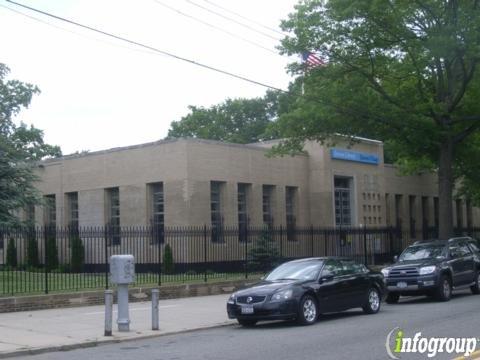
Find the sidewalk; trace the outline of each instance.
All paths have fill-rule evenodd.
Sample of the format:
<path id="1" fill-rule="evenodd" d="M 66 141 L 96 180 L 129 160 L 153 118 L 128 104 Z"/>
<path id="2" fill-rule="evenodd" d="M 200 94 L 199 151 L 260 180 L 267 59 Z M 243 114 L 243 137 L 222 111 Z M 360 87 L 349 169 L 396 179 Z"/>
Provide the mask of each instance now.
<path id="1" fill-rule="evenodd" d="M 199 297 L 165 300 L 159 302 L 160 331 L 151 331 L 151 302 L 139 302 L 130 304 L 130 333 L 118 333 L 116 323 L 116 305 L 114 305 L 113 322 L 113 337 L 104 337 L 104 306 L 94 306 L 9 313 L 0 314 L 0 358 L 27 354 L 92 346 L 104 343 L 149 337 L 217 326 L 233 324 L 227 317 L 226 310 L 226 302 L 229 295 L 216 295 Z"/>

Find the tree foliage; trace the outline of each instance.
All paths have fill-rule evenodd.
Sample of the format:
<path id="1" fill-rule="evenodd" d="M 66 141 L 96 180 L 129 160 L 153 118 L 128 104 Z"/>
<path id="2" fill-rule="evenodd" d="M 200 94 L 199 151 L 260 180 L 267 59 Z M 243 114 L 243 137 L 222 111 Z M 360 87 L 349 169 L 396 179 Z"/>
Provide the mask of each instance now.
<path id="1" fill-rule="evenodd" d="M 163 272 L 166 274 L 173 274 L 175 269 L 174 259 L 173 256 L 173 252 L 171 246 L 167 243 L 164 248 L 163 257 Z"/>
<path id="2" fill-rule="evenodd" d="M 17 125 L 14 121 L 15 116 L 24 108 L 28 107 L 33 95 L 39 93 L 39 89 L 35 86 L 15 80 L 6 80 L 9 70 L 5 65 L 0 63 L 0 224 L 6 224 L 10 225 L 18 223 L 18 219 L 13 212 L 30 204 L 39 203 L 38 193 L 32 183 L 37 179 L 34 173 L 34 169 L 36 162 L 48 156 L 57 156 L 61 154 L 59 147 L 44 144 L 42 131 L 33 127 L 23 124 Z"/>
<path id="3" fill-rule="evenodd" d="M 452 233 L 452 191 L 456 176 L 466 176 L 465 146 L 471 150 L 470 142 L 480 127 L 480 79 L 477 68 L 480 57 L 480 5 L 477 1 L 435 0 L 400 1 L 374 0 L 367 1 L 347 0 L 304 0 L 297 5 L 294 12 L 282 24 L 283 29 L 292 33 L 282 41 L 282 52 L 295 55 L 304 51 L 316 51 L 329 64 L 308 71 L 300 64 L 292 64 L 289 70 L 300 75 L 304 83 L 304 96 L 297 101 L 295 109 L 279 119 L 278 128 L 282 135 L 289 138 L 277 151 L 300 149 L 305 139 L 325 141 L 337 133 L 353 136 L 369 136 L 384 140 L 389 148 L 394 151 L 397 163 L 410 172 L 438 170 L 440 207 L 440 237 L 449 237 Z"/>
<path id="4" fill-rule="evenodd" d="M 275 138 L 279 135 L 269 128 L 272 122 L 277 119 L 279 114 L 285 112 L 289 105 L 289 98 L 281 93 L 274 91 L 267 91 L 266 95 L 260 98 L 244 99 L 228 99 L 222 103 L 208 108 L 189 106 L 190 112 L 179 121 L 172 121 L 170 129 L 168 133 L 168 138 L 191 137 L 216 140 L 235 143 L 251 143 Z"/>
<path id="5" fill-rule="evenodd" d="M 83 272 L 83 269 L 85 257 L 85 251 L 84 246 L 82 240 L 79 236 L 73 236 L 71 240 L 70 246 L 71 250 L 70 267 L 71 272 L 76 273 Z"/>

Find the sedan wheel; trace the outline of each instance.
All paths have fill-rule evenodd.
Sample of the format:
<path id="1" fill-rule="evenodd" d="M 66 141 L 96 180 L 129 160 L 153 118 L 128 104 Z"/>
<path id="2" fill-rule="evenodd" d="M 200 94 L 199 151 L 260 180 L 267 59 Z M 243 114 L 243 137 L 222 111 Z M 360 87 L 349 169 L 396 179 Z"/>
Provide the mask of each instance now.
<path id="1" fill-rule="evenodd" d="M 317 308 L 317 304 L 314 298 L 310 295 L 306 295 L 301 299 L 298 313 L 297 322 L 302 325 L 310 325 L 316 322 L 318 313 Z"/>
<path id="2" fill-rule="evenodd" d="M 377 313 L 380 309 L 381 299 L 380 295 L 377 289 L 376 288 L 372 288 L 368 291 L 368 295 L 367 302 L 363 308 L 364 312 L 368 314 L 373 314 Z"/>
<path id="3" fill-rule="evenodd" d="M 475 284 L 471 286 L 471 290 L 473 294 L 480 294 L 480 271 L 476 273 L 475 278 Z"/>

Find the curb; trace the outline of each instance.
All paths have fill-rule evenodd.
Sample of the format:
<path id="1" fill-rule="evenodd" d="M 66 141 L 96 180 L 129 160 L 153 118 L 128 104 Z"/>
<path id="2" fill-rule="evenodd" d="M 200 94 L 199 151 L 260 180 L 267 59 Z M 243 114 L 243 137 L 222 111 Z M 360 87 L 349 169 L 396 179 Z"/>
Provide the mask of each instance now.
<path id="1" fill-rule="evenodd" d="M 145 340 L 164 336 L 187 333 L 202 330 L 206 330 L 214 328 L 225 327 L 234 325 L 234 323 L 220 323 L 222 324 L 207 325 L 207 326 L 188 329 L 178 331 L 174 331 L 157 334 L 140 335 L 132 338 L 122 338 L 102 340 L 93 340 L 75 344 L 52 346 L 41 348 L 23 349 L 5 353 L 0 353 L 0 359 L 10 358 L 22 356 L 43 354 L 45 353 L 54 352 L 69 351 L 78 349 L 95 347 L 100 346 L 139 340 Z"/>

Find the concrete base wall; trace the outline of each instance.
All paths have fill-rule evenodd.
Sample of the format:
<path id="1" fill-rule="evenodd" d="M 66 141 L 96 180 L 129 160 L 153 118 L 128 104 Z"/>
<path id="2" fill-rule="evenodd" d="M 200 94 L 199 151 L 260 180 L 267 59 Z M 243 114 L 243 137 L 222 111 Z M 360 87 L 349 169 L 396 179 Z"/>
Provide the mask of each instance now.
<path id="1" fill-rule="evenodd" d="M 104 304 L 104 290 L 96 291 L 28 296 L 0 298 L 0 313 L 24 311 L 84 306 Z M 256 281 L 256 279 L 243 280 L 195 284 L 173 285 L 163 285 L 160 287 L 145 287 L 131 288 L 129 291 L 129 302 L 136 302 L 147 301 L 151 300 L 151 290 L 155 288 L 160 288 L 160 299 L 170 299 L 187 297 L 228 294 L 245 285 Z M 114 292 L 114 301 L 116 304 L 116 292 Z"/>

